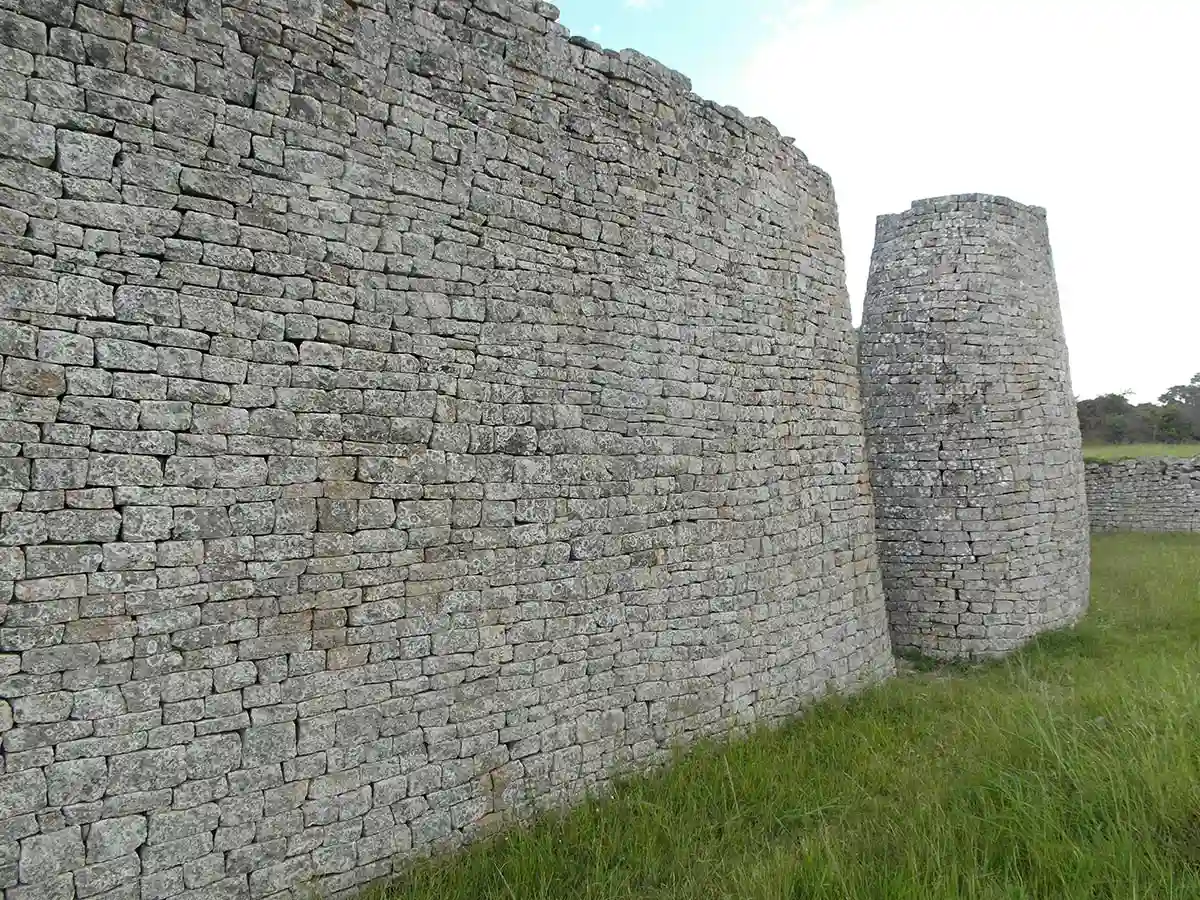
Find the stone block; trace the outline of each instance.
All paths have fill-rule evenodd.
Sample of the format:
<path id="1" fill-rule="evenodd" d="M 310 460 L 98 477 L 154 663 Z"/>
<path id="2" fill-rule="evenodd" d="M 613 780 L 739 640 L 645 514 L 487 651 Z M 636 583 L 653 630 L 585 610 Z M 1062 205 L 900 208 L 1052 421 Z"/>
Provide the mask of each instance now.
<path id="1" fill-rule="evenodd" d="M 57 134 L 58 151 L 56 165 L 56 169 L 64 174 L 85 178 L 108 180 L 112 178 L 114 160 L 121 147 L 120 142 L 111 138 L 79 131 L 68 131 L 60 129 Z"/>
<path id="2" fill-rule="evenodd" d="M 166 540 L 170 538 L 173 521 L 173 509 L 168 506 L 157 507 L 127 506 L 124 510 L 121 536 L 123 540 L 134 542 Z"/>
<path id="3" fill-rule="evenodd" d="M 43 883 L 61 874 L 75 871 L 84 865 L 84 848 L 79 825 L 28 837 L 22 840 L 19 865 L 19 876 L 21 881 L 27 884 Z"/>
<path id="4" fill-rule="evenodd" d="M 26 161 L 41 166 L 52 166 L 56 157 L 56 140 L 55 129 L 50 125 L 36 123 L 8 115 L 0 114 L 0 156 Z"/>
<path id="5" fill-rule="evenodd" d="M 251 768 L 281 762 L 296 756 L 296 726 L 291 721 L 277 724 L 250 728 L 244 731 L 242 753 L 244 766 Z"/>
<path id="6" fill-rule="evenodd" d="M 98 822 L 89 827 L 86 845 L 86 860 L 89 865 L 114 860 L 135 852 L 147 840 L 148 828 L 146 817 L 139 815 L 134 815 L 105 819 Z"/>
<path id="7" fill-rule="evenodd" d="M 60 312 L 65 315 L 89 317 L 112 315 L 113 311 L 112 303 L 114 292 L 113 287 L 95 278 L 75 275 L 62 275 L 58 283 L 58 307 Z"/>
<path id="8" fill-rule="evenodd" d="M 88 482 L 92 485 L 121 487 L 138 486 L 159 487 L 163 482 L 162 465 L 156 458 L 149 456 L 118 454 L 93 454 L 89 459 Z M 132 404 L 135 411 L 137 404 Z"/>
<path id="9" fill-rule="evenodd" d="M 56 285 L 49 281 L 11 276 L 0 282 L 0 311 L 12 311 L 18 313 L 55 313 L 58 301 Z M 32 358 L 35 354 L 35 345 L 37 329 L 11 322 L 0 322 L 0 347 L 7 355 Z"/>
<path id="10" fill-rule="evenodd" d="M 124 286 L 116 289 L 114 301 L 115 316 L 120 321 L 165 326 L 176 326 L 180 324 L 180 302 L 177 292 L 173 290 L 136 286 Z"/>
<path id="11" fill-rule="evenodd" d="M 118 891 L 121 887 L 136 888 L 137 878 L 141 871 L 140 856 L 131 853 L 105 862 L 86 866 L 75 872 L 76 894 L 80 899 L 102 895 L 106 898 L 112 896 L 108 892 Z M 130 900 L 137 900 L 137 892 L 131 894 Z"/>
<path id="12" fill-rule="evenodd" d="M 47 781 L 41 769 L 27 769 L 0 776 L 0 820 L 12 819 L 23 814 L 35 812 L 45 807 L 47 802 Z"/>
<path id="13" fill-rule="evenodd" d="M 45 513 L 32 513 L 12 512 L 0 514 L 0 545 L 21 546 L 41 544 L 48 540 L 48 531 Z"/>
<path id="14" fill-rule="evenodd" d="M 183 192 L 226 201 L 238 204 L 246 204 L 250 202 L 252 195 L 250 179 L 245 175 L 228 172 L 220 172 L 186 168 L 181 171 L 180 185 Z"/>
<path id="15" fill-rule="evenodd" d="M 149 791 L 159 788 L 175 787 L 187 779 L 183 747 L 174 747 L 165 749 L 137 751 L 114 756 L 109 759 L 109 782 L 108 791 L 109 795 L 140 791 Z"/>
<path id="16" fill-rule="evenodd" d="M 92 366 L 95 358 L 94 342 L 91 338 L 64 331 L 42 330 L 38 336 L 37 352 L 39 360 L 44 363 L 54 363 L 64 365 Z"/>
<path id="17" fill-rule="evenodd" d="M 75 895 L 74 886 L 74 879 L 72 873 L 63 873 L 32 884 L 25 884 L 8 889 L 5 900 L 73 900 Z"/>
<path id="18" fill-rule="evenodd" d="M 122 517 L 116 510 L 61 510 L 48 513 L 46 517 L 49 540 L 67 543 L 80 542 L 102 543 L 115 540 L 120 532 Z"/>
<path id="19" fill-rule="evenodd" d="M 166 85 L 186 91 L 195 90 L 195 63 L 190 58 L 155 47 L 143 44 L 133 44 L 129 46 L 126 58 L 127 71 L 131 74 L 144 78 L 149 81 Z"/>
<path id="20" fill-rule="evenodd" d="M 106 791 L 108 780 L 108 767 L 105 758 L 88 758 L 55 763 L 47 768 L 47 783 L 49 803 L 56 806 L 62 806 L 102 799 Z"/>
<path id="21" fill-rule="evenodd" d="M 63 366 L 55 364 L 14 358 L 7 361 L 0 379 L 0 386 L 5 390 L 21 394 L 50 397 L 62 395 L 66 390 L 66 378 Z"/>

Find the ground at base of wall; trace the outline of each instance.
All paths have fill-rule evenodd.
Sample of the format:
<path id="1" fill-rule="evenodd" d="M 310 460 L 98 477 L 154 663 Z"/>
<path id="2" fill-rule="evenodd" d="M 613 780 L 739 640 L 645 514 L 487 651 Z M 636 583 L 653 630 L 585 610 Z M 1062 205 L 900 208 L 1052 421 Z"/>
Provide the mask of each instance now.
<path id="1" fill-rule="evenodd" d="M 740 741 L 698 749 L 654 777 L 623 782 L 609 799 L 484 843 L 456 857 L 428 862 L 385 890 L 386 900 L 451 900 L 488 897 L 551 898 L 888 898 L 892 900 L 959 900 L 963 897 L 1090 898 L 1097 896 L 1200 897 L 1200 865 L 1196 854 L 1200 801 L 1193 732 L 1200 711 L 1200 535 L 1097 535 L 1093 539 L 1093 607 L 1079 627 L 1044 636 L 1005 661 L 975 666 L 915 666 L 926 670 L 887 683 L 855 699 L 824 702 L 802 721 Z"/>

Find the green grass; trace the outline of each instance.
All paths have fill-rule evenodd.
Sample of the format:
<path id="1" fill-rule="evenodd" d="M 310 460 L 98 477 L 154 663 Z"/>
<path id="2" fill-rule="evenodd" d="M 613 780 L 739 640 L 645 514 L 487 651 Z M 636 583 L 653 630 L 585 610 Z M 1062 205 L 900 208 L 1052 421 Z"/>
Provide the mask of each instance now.
<path id="1" fill-rule="evenodd" d="M 1093 610 L 1076 630 L 1046 636 L 1006 661 L 973 668 L 934 669 L 893 680 L 854 699 L 823 702 L 794 724 L 737 741 L 699 746 L 653 777 L 623 781 L 610 797 L 484 842 L 458 856 L 423 862 L 387 890 L 388 900 L 600 900 L 604 898 L 760 898 L 764 900 L 1026 900 L 1200 899 L 1200 535 L 1102 535 L 1094 538 Z"/>
<path id="2" fill-rule="evenodd" d="M 1100 445 L 1084 445 L 1083 452 L 1085 459 L 1091 461 L 1111 461 L 1147 457 L 1193 457 L 1200 456 L 1200 443 L 1173 444 L 1153 443 L 1144 444 Z"/>

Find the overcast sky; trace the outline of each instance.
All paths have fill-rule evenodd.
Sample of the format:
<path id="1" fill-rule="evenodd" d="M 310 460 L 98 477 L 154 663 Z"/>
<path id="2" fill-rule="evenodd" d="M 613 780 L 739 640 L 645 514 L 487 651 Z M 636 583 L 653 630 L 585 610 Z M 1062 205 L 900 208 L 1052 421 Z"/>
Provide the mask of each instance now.
<path id="1" fill-rule="evenodd" d="M 1200 0 L 600 0 L 559 0 L 564 25 L 610 48 L 634 47 L 687 74 L 701 95 L 769 119 L 834 179 L 847 262 L 848 287 L 856 321 L 860 315 L 876 214 L 901 211 L 917 198 L 964 192 L 994 193 L 1046 207 L 1077 397 L 1132 390 L 1136 400 L 1149 400 L 1200 371 L 1200 231 L 1194 224 L 1200 210 Z"/>

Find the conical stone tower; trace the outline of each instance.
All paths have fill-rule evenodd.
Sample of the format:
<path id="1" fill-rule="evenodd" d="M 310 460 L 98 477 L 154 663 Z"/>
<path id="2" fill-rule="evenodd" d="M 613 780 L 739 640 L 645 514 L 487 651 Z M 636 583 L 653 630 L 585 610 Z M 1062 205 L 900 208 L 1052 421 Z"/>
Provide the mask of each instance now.
<path id="1" fill-rule="evenodd" d="M 1014 649 L 1038 633 L 1076 622 L 1088 605 L 1089 543 L 1081 442 L 1044 210 L 999 197 L 971 194 L 916 201 L 907 212 L 879 217 L 860 336 L 860 363 L 871 478 L 876 501 L 880 555 L 894 646 L 944 658 L 992 656 Z"/>

